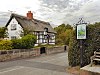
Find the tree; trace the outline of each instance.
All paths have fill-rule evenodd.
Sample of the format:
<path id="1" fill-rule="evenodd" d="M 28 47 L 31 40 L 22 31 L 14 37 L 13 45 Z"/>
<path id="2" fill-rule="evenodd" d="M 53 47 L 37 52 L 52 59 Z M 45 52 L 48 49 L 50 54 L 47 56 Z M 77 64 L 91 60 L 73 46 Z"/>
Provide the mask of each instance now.
<path id="1" fill-rule="evenodd" d="M 68 25 L 63 24 L 59 25 L 59 26 L 54 28 L 55 31 L 57 32 L 56 37 L 56 44 L 64 44 L 68 45 L 69 43 L 71 32 L 73 31 L 73 27 L 71 25 L 67 24 Z"/>
<path id="2" fill-rule="evenodd" d="M 22 33 L 20 35 L 21 37 L 26 35 L 29 34 L 33 34 L 33 31 L 35 30 L 31 31 L 29 30 L 24 28 L 23 31 L 19 31 Z"/>
<path id="3" fill-rule="evenodd" d="M 7 28 L 5 27 L 1 27 L 0 30 L 0 38 L 5 38 L 7 35 L 7 31 L 6 33 Z"/>

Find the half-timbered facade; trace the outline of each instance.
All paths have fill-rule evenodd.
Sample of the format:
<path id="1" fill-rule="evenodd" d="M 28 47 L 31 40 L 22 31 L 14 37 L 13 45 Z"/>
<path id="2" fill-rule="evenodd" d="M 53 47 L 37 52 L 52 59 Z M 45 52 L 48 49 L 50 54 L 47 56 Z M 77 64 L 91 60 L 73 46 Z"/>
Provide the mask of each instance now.
<path id="1" fill-rule="evenodd" d="M 24 33 L 24 30 L 27 30 L 31 32 L 37 36 L 37 41 L 35 45 L 44 44 L 48 44 L 46 43 L 51 44 L 55 44 L 55 36 L 56 32 L 54 30 L 51 26 L 50 23 L 38 20 L 33 18 L 33 13 L 30 12 L 32 11 L 28 11 L 27 16 L 27 17 L 16 14 L 11 14 L 10 18 L 6 25 L 6 26 L 8 30 L 7 29 L 8 34 L 8 38 L 11 39 L 18 39 L 16 38 L 20 39 L 21 37 L 23 31 Z"/>

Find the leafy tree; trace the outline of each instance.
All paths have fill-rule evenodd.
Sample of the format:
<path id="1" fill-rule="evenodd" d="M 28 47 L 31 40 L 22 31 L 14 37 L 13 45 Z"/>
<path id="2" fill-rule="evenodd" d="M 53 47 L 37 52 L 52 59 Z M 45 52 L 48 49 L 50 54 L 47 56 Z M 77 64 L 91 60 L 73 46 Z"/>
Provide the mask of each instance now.
<path id="1" fill-rule="evenodd" d="M 71 36 L 73 32 L 73 30 L 69 29 L 68 29 L 64 32 L 65 34 L 65 39 L 63 39 L 64 44 L 69 45 L 69 43 Z"/>
<path id="2" fill-rule="evenodd" d="M 71 25 L 67 24 L 68 25 L 62 24 L 60 25 L 59 26 L 54 28 L 55 31 L 57 32 L 56 37 L 56 44 L 60 44 L 58 43 L 63 44 L 69 45 L 67 44 L 69 44 L 70 36 L 70 35 L 73 30 L 73 26 L 72 28 Z"/>
<path id="3" fill-rule="evenodd" d="M 2 27 L 1 29 L 0 27 L 0 38 L 3 38 L 7 36 L 7 31 L 6 33 L 7 28 L 6 27 Z"/>
<path id="4" fill-rule="evenodd" d="M 23 32 L 22 30 L 20 36 L 24 36 L 28 34 L 33 34 L 34 29 L 33 31 L 31 31 L 29 30 L 24 28 Z"/>

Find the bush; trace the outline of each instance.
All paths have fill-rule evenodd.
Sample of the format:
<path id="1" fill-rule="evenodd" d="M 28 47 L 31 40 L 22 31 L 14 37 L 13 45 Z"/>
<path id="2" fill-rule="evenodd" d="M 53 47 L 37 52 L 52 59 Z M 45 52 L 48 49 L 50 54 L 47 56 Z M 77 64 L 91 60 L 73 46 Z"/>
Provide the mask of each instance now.
<path id="1" fill-rule="evenodd" d="M 12 40 L 14 49 L 28 49 L 33 48 L 33 47 L 36 42 L 36 37 L 33 35 L 29 35 L 29 34 L 25 36 L 20 39 L 16 39 Z"/>
<path id="2" fill-rule="evenodd" d="M 12 42 L 9 40 L 0 40 L 0 50 L 11 50 L 12 48 Z"/>
<path id="3" fill-rule="evenodd" d="M 82 41 L 83 45 L 82 44 L 83 54 L 83 64 L 84 66 L 90 63 L 90 58 L 93 54 L 94 51 L 100 51 L 100 23 L 97 23 L 89 25 L 87 27 L 87 39 Z M 79 66 L 80 64 L 80 40 L 77 40 L 76 37 L 76 30 L 75 30 L 72 35 L 70 39 L 69 48 L 68 54 L 69 64 L 71 66 Z"/>
<path id="4" fill-rule="evenodd" d="M 11 40 L 13 44 L 12 45 L 14 49 L 22 49 L 21 47 L 22 43 L 22 40 L 20 39 L 13 39 L 15 40 Z"/>

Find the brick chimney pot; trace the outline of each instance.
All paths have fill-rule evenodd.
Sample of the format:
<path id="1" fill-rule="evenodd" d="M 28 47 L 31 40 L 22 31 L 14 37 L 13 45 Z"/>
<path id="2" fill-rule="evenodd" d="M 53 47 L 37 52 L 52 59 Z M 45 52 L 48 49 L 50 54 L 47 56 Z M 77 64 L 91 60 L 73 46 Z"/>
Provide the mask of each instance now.
<path id="1" fill-rule="evenodd" d="M 33 13 L 30 11 L 28 11 L 27 16 L 28 19 L 33 19 Z"/>

